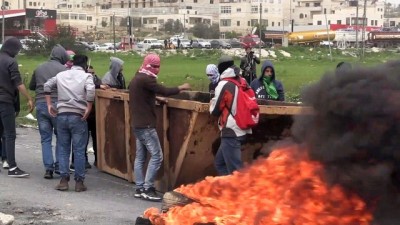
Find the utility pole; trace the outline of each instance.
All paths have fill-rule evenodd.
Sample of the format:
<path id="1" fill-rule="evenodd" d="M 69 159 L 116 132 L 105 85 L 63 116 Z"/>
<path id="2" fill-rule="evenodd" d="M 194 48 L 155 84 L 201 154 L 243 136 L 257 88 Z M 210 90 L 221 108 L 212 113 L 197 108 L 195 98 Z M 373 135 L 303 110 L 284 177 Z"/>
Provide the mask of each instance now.
<path id="1" fill-rule="evenodd" d="M 359 23 L 359 18 L 358 20 L 359 12 L 359 5 L 357 0 L 356 11 L 356 23 L 355 21 L 356 27 L 356 50 L 358 55 L 359 51 L 359 46 L 358 39 L 359 25 L 358 27 Z"/>
<path id="2" fill-rule="evenodd" d="M 2 45 L 4 42 L 5 36 L 4 32 L 5 34 L 5 14 L 4 16 L 5 11 L 4 13 L 5 7 L 5 0 L 2 0 L 1 11 L 2 9 L 2 43 L 1 41 Z"/>
<path id="3" fill-rule="evenodd" d="M 362 52 L 361 56 L 363 56 L 360 58 L 364 59 L 365 49 L 365 34 L 366 18 L 366 12 L 367 0 L 364 0 L 364 6 L 363 19 L 363 23 L 362 38 Z"/>
<path id="4" fill-rule="evenodd" d="M 113 20 L 113 26 L 112 24 L 113 28 L 113 45 L 114 55 L 116 52 L 116 41 L 115 26 L 115 12 L 113 12 L 113 18 L 112 16 Z"/>
<path id="5" fill-rule="evenodd" d="M 261 60 L 261 37 L 262 33 L 261 29 L 262 17 L 262 4 L 261 0 L 260 1 L 260 13 L 259 28 L 259 40 L 260 38 L 259 45 L 259 57 Z"/>
<path id="6" fill-rule="evenodd" d="M 130 12 L 131 12 L 131 1 L 129 0 L 128 5 L 128 19 L 127 23 L 128 27 L 129 39 L 129 44 L 131 50 L 133 48 L 132 43 L 133 43 L 132 40 L 132 28 Z"/>

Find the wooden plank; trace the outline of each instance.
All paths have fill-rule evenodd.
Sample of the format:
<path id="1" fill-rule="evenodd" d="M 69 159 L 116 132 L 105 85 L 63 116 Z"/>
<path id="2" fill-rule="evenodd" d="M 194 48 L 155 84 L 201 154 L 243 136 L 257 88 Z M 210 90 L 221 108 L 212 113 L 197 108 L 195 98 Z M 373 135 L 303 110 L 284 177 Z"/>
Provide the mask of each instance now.
<path id="1" fill-rule="evenodd" d="M 203 103 L 195 101 L 187 100 L 182 100 L 178 99 L 168 98 L 168 107 L 183 109 L 199 112 L 205 112 L 209 110 L 209 103 Z"/>
<path id="2" fill-rule="evenodd" d="M 126 91 L 118 90 L 96 90 L 96 95 L 103 98 L 119 100 L 129 100 L 129 95 Z"/>
<path id="3" fill-rule="evenodd" d="M 164 183 L 168 190 L 172 188 L 170 185 L 170 174 L 171 176 L 170 169 L 170 157 L 169 159 L 170 152 L 168 136 L 169 121 L 168 114 L 168 106 L 165 104 L 163 104 L 163 138 L 163 144 L 164 150 L 163 148 L 164 158 L 163 162 L 164 166 L 164 176 L 163 174 Z"/>
<path id="4" fill-rule="evenodd" d="M 312 114 L 313 112 L 312 108 L 303 106 L 289 106 L 265 105 L 260 105 L 260 114 L 273 115 L 291 115 L 308 114 Z"/>
<path id="5" fill-rule="evenodd" d="M 130 161 L 131 156 L 130 151 L 130 136 L 131 132 L 130 117 L 129 105 L 127 100 L 124 101 L 125 119 L 125 147 L 126 155 L 127 175 L 127 179 L 129 182 L 133 182 L 134 181 L 134 177 L 131 160 Z"/>
<path id="6" fill-rule="evenodd" d="M 187 136 L 186 136 L 182 145 L 179 151 L 179 154 L 176 161 L 175 166 L 175 172 L 174 170 L 171 175 L 172 177 L 171 184 L 174 188 L 176 186 L 176 182 L 181 171 L 181 168 L 183 164 L 186 154 L 188 150 L 189 142 L 191 139 L 192 134 L 193 136 L 193 131 L 199 112 L 192 112 L 192 116 L 190 120 L 190 124 L 187 131 Z"/>

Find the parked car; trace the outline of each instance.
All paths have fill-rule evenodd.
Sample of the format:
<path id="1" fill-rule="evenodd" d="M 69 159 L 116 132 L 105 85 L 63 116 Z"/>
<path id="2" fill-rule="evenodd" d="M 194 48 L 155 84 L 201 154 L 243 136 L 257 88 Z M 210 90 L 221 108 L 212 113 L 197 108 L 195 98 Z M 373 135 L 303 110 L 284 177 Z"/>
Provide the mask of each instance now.
<path id="1" fill-rule="evenodd" d="M 211 46 L 210 42 L 206 41 L 202 39 L 196 39 L 198 40 L 193 40 L 192 47 L 195 48 L 209 48 L 207 49 L 211 48 Z"/>
<path id="2" fill-rule="evenodd" d="M 85 50 L 95 51 L 93 50 L 95 50 L 95 46 L 88 44 L 87 42 L 81 41 L 82 42 L 77 42 L 78 44 L 83 45 Z"/>
<path id="3" fill-rule="evenodd" d="M 231 48 L 242 48 L 242 46 L 243 46 L 241 42 L 236 39 L 232 39 L 227 42 L 231 45 Z"/>
<path id="4" fill-rule="evenodd" d="M 114 43 L 102 43 L 104 44 L 100 44 L 98 48 L 99 51 L 110 50 L 114 50 Z"/>
<path id="5" fill-rule="evenodd" d="M 193 47 L 190 44 L 190 40 L 186 39 L 179 39 L 180 41 L 180 48 L 184 49 L 188 49 Z M 171 38 L 171 40 L 172 43 L 175 47 L 176 48 L 178 47 L 177 40 L 177 39 L 172 40 Z"/>
<path id="6" fill-rule="evenodd" d="M 148 38 L 143 40 L 143 48 L 147 49 L 151 48 L 149 49 L 162 49 L 164 45 L 160 43 L 158 39 L 157 39 Z"/>
<path id="7" fill-rule="evenodd" d="M 211 42 L 210 40 L 211 48 L 216 49 L 230 49 L 231 47 L 231 45 L 225 41 L 223 40 L 212 40 Z"/>

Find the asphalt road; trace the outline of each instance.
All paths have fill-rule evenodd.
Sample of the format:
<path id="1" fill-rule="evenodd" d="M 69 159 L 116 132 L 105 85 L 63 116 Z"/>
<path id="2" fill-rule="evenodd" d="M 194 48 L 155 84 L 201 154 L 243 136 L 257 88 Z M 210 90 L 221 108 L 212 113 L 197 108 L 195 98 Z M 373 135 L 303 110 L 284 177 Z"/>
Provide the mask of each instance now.
<path id="1" fill-rule="evenodd" d="M 137 199 L 133 197 L 134 191 L 134 184 L 128 182 L 122 179 L 99 171 L 94 167 L 88 170 L 86 176 L 85 183 L 88 188 L 86 192 L 77 193 L 73 190 L 75 183 L 74 181 L 70 182 L 70 190 L 67 192 L 61 192 L 54 189 L 59 181 L 58 176 L 51 180 L 47 180 L 43 178 L 44 172 L 42 161 L 40 139 L 38 130 L 29 128 L 17 128 L 16 153 L 17 165 L 22 169 L 30 173 L 30 178 L 11 178 L 7 176 L 7 172 L 1 168 L 0 177 L 0 212 L 15 216 L 14 225 L 25 224 L 46 224 L 63 225 L 88 224 L 104 225 L 115 224 L 119 225 L 130 224 L 134 224 L 136 217 L 142 215 L 145 209 L 152 207 L 156 207 L 160 208 L 160 204 Z M 93 163 L 93 155 L 89 155 L 89 161 Z"/>

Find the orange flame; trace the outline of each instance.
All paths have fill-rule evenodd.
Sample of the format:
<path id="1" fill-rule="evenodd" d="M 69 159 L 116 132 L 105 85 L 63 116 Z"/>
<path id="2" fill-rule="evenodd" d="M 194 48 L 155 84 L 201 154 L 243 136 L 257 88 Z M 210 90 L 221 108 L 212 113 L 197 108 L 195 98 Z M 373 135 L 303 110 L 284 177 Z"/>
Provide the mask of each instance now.
<path id="1" fill-rule="evenodd" d="M 245 168 L 240 171 L 228 176 L 218 177 L 207 177 L 202 181 L 195 184 L 182 186 L 175 190 L 197 201 L 182 207 L 174 207 L 167 212 L 160 214 L 156 208 L 150 208 L 145 213 L 145 217 L 149 218 L 154 225 L 192 225 L 196 223 L 205 223 L 210 222 L 220 225 L 249 225 L 254 224 L 275 225 L 367 225 L 371 223 L 373 217 L 363 201 L 356 194 L 346 194 L 340 186 L 329 186 L 323 181 L 322 171 L 323 167 L 320 163 L 310 160 L 305 152 L 296 147 L 292 147 L 284 149 L 276 150 L 267 158 L 259 159 L 250 166 Z"/>

